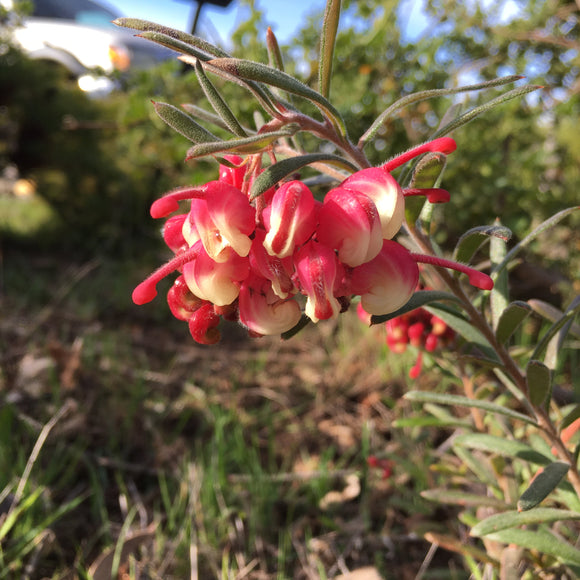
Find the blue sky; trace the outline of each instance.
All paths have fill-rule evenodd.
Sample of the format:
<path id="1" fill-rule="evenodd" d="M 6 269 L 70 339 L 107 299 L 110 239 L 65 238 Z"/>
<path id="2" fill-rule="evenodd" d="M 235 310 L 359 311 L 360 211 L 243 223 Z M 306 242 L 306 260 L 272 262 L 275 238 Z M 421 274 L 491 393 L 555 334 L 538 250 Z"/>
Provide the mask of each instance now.
<path id="1" fill-rule="evenodd" d="M 190 0 L 107 0 L 108 4 L 116 8 L 126 16 L 136 17 L 150 20 L 175 28 L 189 31 L 195 11 L 196 1 Z M 266 21 L 270 23 L 280 42 L 286 42 L 304 21 L 307 15 L 324 10 L 325 0 L 261 0 L 256 3 L 265 14 Z M 227 9 L 205 4 L 202 10 L 201 20 L 198 26 L 198 33 L 214 43 L 227 44 L 227 38 L 239 22 L 244 19 L 244 13 L 238 2 L 234 0 Z M 427 24 L 421 9 L 424 0 L 405 0 L 411 7 L 411 11 L 405 10 L 409 24 L 409 36 L 413 37 L 419 34 L 425 29 Z"/>

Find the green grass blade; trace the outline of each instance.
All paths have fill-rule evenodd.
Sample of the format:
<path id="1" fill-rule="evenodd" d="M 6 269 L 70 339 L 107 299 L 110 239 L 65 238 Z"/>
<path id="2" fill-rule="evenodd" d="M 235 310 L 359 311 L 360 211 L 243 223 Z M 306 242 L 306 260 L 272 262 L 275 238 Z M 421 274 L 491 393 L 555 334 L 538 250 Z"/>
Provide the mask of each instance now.
<path id="1" fill-rule="evenodd" d="M 40 486 L 31 493 L 19 504 L 9 512 L 0 529 L 0 541 L 2 541 L 12 528 L 22 514 L 32 507 L 32 506 L 38 499 L 45 489 Z"/>

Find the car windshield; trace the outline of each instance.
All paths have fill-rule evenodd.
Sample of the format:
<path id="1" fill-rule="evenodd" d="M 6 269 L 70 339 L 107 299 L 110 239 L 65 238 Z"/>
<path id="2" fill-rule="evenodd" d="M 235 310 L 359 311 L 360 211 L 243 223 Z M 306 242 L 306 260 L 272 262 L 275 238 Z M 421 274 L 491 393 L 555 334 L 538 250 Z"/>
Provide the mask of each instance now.
<path id="1" fill-rule="evenodd" d="M 101 5 L 89 0 L 34 0 L 34 3 L 32 15 L 36 17 L 56 19 L 71 20 L 83 25 L 106 27 L 111 26 L 111 21 L 118 17 L 119 15 Z"/>

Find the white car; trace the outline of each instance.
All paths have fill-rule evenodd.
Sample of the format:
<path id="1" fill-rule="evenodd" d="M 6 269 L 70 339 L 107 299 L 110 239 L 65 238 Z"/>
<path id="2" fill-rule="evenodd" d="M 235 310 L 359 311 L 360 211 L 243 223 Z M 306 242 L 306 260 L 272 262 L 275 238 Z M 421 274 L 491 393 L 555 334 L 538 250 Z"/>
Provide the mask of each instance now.
<path id="1" fill-rule="evenodd" d="M 106 94 L 117 86 L 112 74 L 117 71 L 122 73 L 132 68 L 146 68 L 173 57 L 174 53 L 168 49 L 134 36 L 134 32 L 116 27 L 110 22 L 120 16 L 111 9 L 92 0 L 33 0 L 31 13 L 20 18 L 13 14 L 15 0 L 0 0 L 0 6 L 5 9 L 4 27 L 11 28 L 12 37 L 30 58 L 54 62 L 64 66 L 77 81 L 81 89 L 95 95 Z"/>

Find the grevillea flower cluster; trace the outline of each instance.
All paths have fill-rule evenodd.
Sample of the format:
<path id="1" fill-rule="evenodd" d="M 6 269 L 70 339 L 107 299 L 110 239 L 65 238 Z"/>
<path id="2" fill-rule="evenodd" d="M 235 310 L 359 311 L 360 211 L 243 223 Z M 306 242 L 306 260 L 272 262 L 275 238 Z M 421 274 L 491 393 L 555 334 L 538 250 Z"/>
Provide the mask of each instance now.
<path id="1" fill-rule="evenodd" d="M 347 309 L 353 296 L 359 296 L 362 307 L 369 315 L 385 315 L 405 306 L 420 280 L 418 262 L 426 262 L 467 272 L 471 284 L 489 290 L 493 282 L 484 274 L 446 260 L 413 253 L 394 240 L 404 221 L 404 198 L 411 195 L 425 195 L 433 203 L 449 201 L 449 192 L 438 188 L 403 190 L 391 174 L 392 170 L 427 150 L 449 153 L 456 148 L 451 138 L 441 138 L 406 153 L 380 167 L 362 169 L 347 178 L 318 201 L 306 184 L 299 180 L 282 182 L 254 200 L 248 193 L 256 174 L 254 157 L 226 156 L 227 165 L 220 165 L 219 179 L 201 186 L 180 188 L 167 194 L 152 205 L 151 214 L 155 219 L 168 217 L 163 231 L 164 240 L 176 256 L 135 289 L 132 300 L 140 305 L 156 297 L 156 283 L 174 271 L 180 272 L 167 296 L 170 309 L 177 318 L 188 322 L 192 337 L 201 344 L 213 344 L 220 340 L 218 325 L 221 319 L 238 321 L 254 336 L 280 334 L 292 330 L 305 315 L 313 322 L 334 318 Z M 179 201 L 189 202 L 189 212 L 169 216 L 180 208 Z"/>

